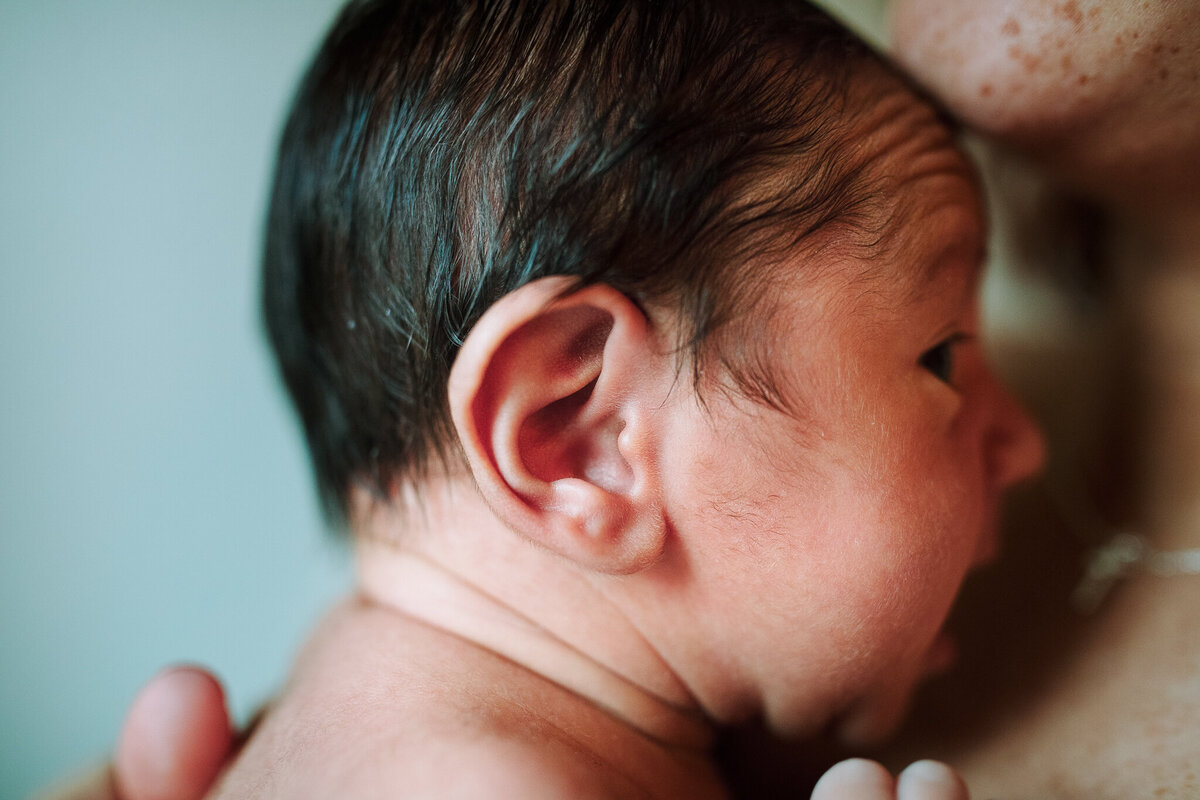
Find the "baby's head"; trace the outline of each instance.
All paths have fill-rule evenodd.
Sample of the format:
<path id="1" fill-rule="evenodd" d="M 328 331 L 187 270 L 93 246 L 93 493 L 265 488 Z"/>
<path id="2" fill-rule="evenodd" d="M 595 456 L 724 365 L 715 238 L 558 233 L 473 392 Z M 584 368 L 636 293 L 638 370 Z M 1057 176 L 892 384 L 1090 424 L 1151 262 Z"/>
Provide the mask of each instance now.
<path id="1" fill-rule="evenodd" d="M 304 82 L 286 130 L 271 211 L 266 258 L 266 311 L 271 338 L 303 420 L 321 492 L 333 511 L 344 512 L 349 485 L 364 482 L 384 494 L 395 480 L 417 478 L 457 457 L 444 388 L 458 347 L 485 310 L 503 295 L 542 276 L 561 275 L 612 286 L 642 305 L 673 313 L 682 362 L 772 405 L 788 404 L 762 336 L 775 282 L 796 270 L 793 252 L 836 248 L 867 256 L 877 251 L 888 212 L 855 130 L 855 120 L 871 110 L 848 102 L 859 75 L 881 71 L 866 48 L 826 16 L 800 3 L 702 3 L 439 2 L 354 3 L 344 12 Z"/>
<path id="2" fill-rule="evenodd" d="M 964 573 L 989 547 L 996 496 L 1038 461 L 1037 437 L 989 375 L 975 344 L 975 294 L 984 227 L 974 179 L 939 116 L 856 39 L 822 13 L 798 2 L 408 2 L 355 2 L 343 13 L 303 84 L 284 136 L 269 223 L 264 299 L 271 339 L 303 421 L 321 493 L 334 515 L 346 515 L 357 495 L 386 502 L 429 481 L 467 474 L 504 523 L 595 573 L 654 575 L 622 584 L 624 602 L 661 611 L 642 622 L 643 633 L 689 666 L 688 686 L 720 721 L 762 710 L 780 727 L 802 729 L 850 708 L 849 729 L 867 736 L 890 725 L 915 681 Z"/>

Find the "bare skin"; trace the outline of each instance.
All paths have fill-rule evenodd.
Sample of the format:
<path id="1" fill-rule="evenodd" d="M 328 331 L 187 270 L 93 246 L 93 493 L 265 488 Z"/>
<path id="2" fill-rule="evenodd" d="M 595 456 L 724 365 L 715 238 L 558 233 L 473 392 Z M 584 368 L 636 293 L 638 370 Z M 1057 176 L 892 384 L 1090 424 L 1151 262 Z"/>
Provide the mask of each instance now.
<path id="1" fill-rule="evenodd" d="M 218 797 L 373 797 L 388 787 L 414 797 L 722 797 L 723 793 L 701 747 L 655 740 L 559 685 L 490 651 L 418 620 L 400 616 L 361 600 L 350 600 L 333 612 L 310 642 L 280 702 L 213 796 Z"/>
<path id="2" fill-rule="evenodd" d="M 1023 152 L 1067 188 L 1097 204 L 1104 217 L 1091 242 L 1104 261 L 1101 301 L 1108 330 L 1091 356 L 1107 366 L 1108 377 L 1084 403 L 1115 408 L 1092 451 L 1100 460 L 1065 463 L 1058 470 L 1096 499 L 1069 506 L 1066 514 L 1089 518 L 1091 504 L 1112 525 L 1123 525 L 1143 534 L 1155 549 L 1200 548 L 1200 269 L 1200 28 L 1200 6 L 1190 2 L 951 2 L 896 0 L 893 7 L 897 57 L 957 113 L 995 140 Z M 1054 511 L 1019 534 L 1012 547 L 1029 558 L 1008 564 L 993 586 L 1013 585 L 1031 565 L 1045 563 L 1052 577 L 1042 591 L 1027 589 L 1026 615 L 1043 623 L 997 629 L 987 647 L 1021 656 L 984 661 L 932 701 L 904 752 L 934 753 L 961 767 L 973 789 L 987 796 L 1075 798 L 1194 797 L 1200 789 L 1200 759 L 1192 735 L 1200 723 L 1200 649 L 1192 632 L 1200 623 L 1200 578 L 1135 575 L 1118 586 L 1093 616 L 1079 617 L 1066 610 L 1066 591 L 1079 568 L 1070 548 L 1060 546 L 1064 524 Z M 1016 608 L 998 592 L 962 622 L 973 627 L 992 626 L 996 608 Z M 1093 529 L 1090 541 L 1099 545 L 1107 534 Z"/>
<path id="3" fill-rule="evenodd" d="M 1108 233 L 1124 244 L 1107 251 L 1118 268 L 1118 313 L 1140 337 L 1138 353 L 1154 353 L 1154 367 L 1140 370 L 1136 386 L 1151 411 L 1133 420 L 1145 445 L 1138 453 L 1128 513 L 1160 548 L 1196 547 L 1196 530 L 1186 509 L 1199 483 L 1200 443 L 1193 420 L 1200 416 L 1196 317 L 1198 229 L 1194 190 L 1200 153 L 1193 132 L 1200 129 L 1200 102 L 1196 102 L 1196 6 L 1185 2 L 1161 3 L 1148 10 L 1138 3 L 937 2 L 933 0 L 896 0 L 897 48 L 900 58 L 957 112 L 978 128 L 1031 154 L 1042 166 L 1105 205 L 1115 224 Z M 1000 725 L 980 734 L 958 714 L 928 715 L 916 753 L 938 753 L 960 764 L 981 796 L 1018 797 L 1192 797 L 1196 790 L 1196 756 L 1185 731 L 1195 731 L 1200 700 L 1193 637 L 1200 600 L 1196 580 L 1145 578 L 1126 585 L 1066 643 L 1079 646 L 1052 671 L 1035 673 Z M 988 696 L 1010 698 L 1012 693 L 979 691 L 979 685 L 1003 688 L 1023 676 L 1010 671 L 1003 675 L 968 674 L 969 702 L 957 706 L 971 716 L 988 709 Z M 1048 601 L 1056 622 L 1071 625 L 1060 580 Z M 1034 553 L 1054 549 L 1054 539 L 1035 526 L 1029 532 Z M 996 584 L 1030 586 L 1027 562 Z M 1004 633 L 991 646 L 1011 642 L 1017 653 L 1032 643 Z M 1062 637 L 1040 649 L 1062 648 Z"/>
<path id="4" fill-rule="evenodd" d="M 272 713 L 221 781 L 216 797 L 432 796 L 725 797 L 710 751 L 715 728 L 760 715 L 781 734 L 808 735 L 833 725 L 849 740 L 878 739 L 896 724 L 917 681 L 942 659 L 941 623 L 965 571 L 989 560 L 994 549 L 993 513 L 1002 490 L 1038 466 L 1042 443 L 1027 419 L 992 377 L 973 338 L 983 224 L 971 174 L 928 108 L 895 86 L 878 101 L 863 140 L 897 165 L 895 175 L 924 226 L 903 225 L 887 252 L 898 272 L 869 282 L 781 283 L 780 298 L 791 312 L 775 343 L 807 388 L 808 413 L 798 420 L 727 394 L 711 393 L 704 404 L 676 372 L 669 327 L 605 286 L 561 296 L 561 279 L 535 281 L 500 300 L 477 324 L 456 359 L 448 390 L 465 471 L 400 491 L 391 503 L 353 495 L 360 594 L 334 611 L 310 642 Z M 836 771 L 816 795 L 870 798 L 964 797 L 961 783 L 945 768 L 921 765 L 893 780 L 878 768 L 853 762 Z M 831 370 L 849 350 L 858 371 Z M 797 446 L 815 426 L 827 435 Z M 601 319 L 600 337 L 581 336 Z"/>
<path id="5" fill-rule="evenodd" d="M 994 513 L 1003 490 L 1038 467 L 1042 442 L 1029 421 L 989 372 L 974 332 L 983 223 L 972 173 L 931 110 L 894 80 L 868 104 L 860 140 L 896 194 L 895 236 L 866 264 L 839 252 L 838 279 L 779 280 L 775 294 L 786 311 L 771 343 L 807 403 L 803 415 L 786 415 L 727 392 L 711 391 L 704 402 L 679 376 L 669 319 L 649 314 L 606 286 L 564 294 L 558 278 L 531 283 L 503 298 L 479 322 L 458 355 L 447 392 L 465 461 L 457 472 L 397 492 L 390 501 L 353 494 L 360 591 L 332 613 L 304 650 L 274 711 L 221 781 L 215 796 L 372 796 L 725 797 L 709 752 L 714 728 L 758 716 L 777 732 L 801 737 L 834 726 L 847 741 L 875 741 L 896 725 L 918 680 L 946 660 L 942 623 L 964 574 L 994 553 Z M 926 764 L 893 779 L 878 767 L 854 761 L 833 771 L 816 796 L 962 798 L 963 786 L 947 769 Z"/>

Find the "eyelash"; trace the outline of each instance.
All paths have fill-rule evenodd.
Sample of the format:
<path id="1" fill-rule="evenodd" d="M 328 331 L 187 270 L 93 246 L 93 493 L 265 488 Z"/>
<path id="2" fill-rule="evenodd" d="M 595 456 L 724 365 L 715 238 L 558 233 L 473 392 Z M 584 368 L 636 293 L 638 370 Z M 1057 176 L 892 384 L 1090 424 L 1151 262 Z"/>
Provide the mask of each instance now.
<path id="1" fill-rule="evenodd" d="M 954 334 L 923 353 L 918 360 L 918 364 L 939 380 L 948 385 L 953 385 L 956 368 L 955 348 L 970 338 L 964 334 Z"/>

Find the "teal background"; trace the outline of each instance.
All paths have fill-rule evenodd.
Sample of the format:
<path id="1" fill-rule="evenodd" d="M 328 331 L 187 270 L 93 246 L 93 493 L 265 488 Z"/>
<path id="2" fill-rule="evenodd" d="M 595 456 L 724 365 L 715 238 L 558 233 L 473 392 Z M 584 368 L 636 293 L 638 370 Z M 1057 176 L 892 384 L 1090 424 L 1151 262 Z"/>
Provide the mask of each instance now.
<path id="1" fill-rule="evenodd" d="M 298 431 L 270 367 L 257 316 L 257 256 L 271 153 L 291 88 L 338 4 L 333 0 L 207 0 L 201 2 L 57 1 L 0 3 L 0 798 L 20 798 L 71 770 L 103 756 L 113 742 L 123 710 L 142 681 L 167 662 L 196 659 L 217 669 L 230 687 L 234 710 L 243 717 L 272 690 L 307 626 L 347 581 L 347 558 L 318 520 Z"/>
<path id="2" fill-rule="evenodd" d="M 142 681 L 166 663 L 194 659 L 222 675 L 240 719 L 273 690 L 307 627 L 349 580 L 347 553 L 321 528 L 299 435 L 269 363 L 257 316 L 257 257 L 270 160 L 280 121 L 297 77 L 339 4 L 336 0 L 0 2 L 0 798 L 20 798 L 109 752 L 127 704 Z M 846 0 L 851 14 L 867 19 L 879 10 L 880 0 Z"/>

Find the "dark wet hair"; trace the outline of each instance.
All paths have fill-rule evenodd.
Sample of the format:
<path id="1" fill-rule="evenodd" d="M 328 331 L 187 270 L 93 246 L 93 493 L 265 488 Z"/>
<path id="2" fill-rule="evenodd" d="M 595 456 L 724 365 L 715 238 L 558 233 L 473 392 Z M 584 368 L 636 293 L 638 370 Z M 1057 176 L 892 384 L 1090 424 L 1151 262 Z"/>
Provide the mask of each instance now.
<path id="1" fill-rule="evenodd" d="M 764 297 L 762 274 L 749 268 L 836 232 L 871 234 L 872 187 L 848 132 L 847 81 L 855 69 L 875 58 L 856 38 L 822 12 L 796 0 L 636 0 L 618 3 L 557 0 L 378 0 L 350 3 L 337 20 L 300 87 L 282 138 L 266 234 L 263 299 L 269 337 L 305 432 L 321 497 L 332 520 L 344 519 L 352 481 L 386 494 L 394 480 L 417 480 L 458 459 L 445 388 L 456 350 L 485 310 L 504 294 L 545 275 L 573 275 L 581 284 L 608 283 L 645 308 L 667 309 L 679 321 L 679 355 L 696 373 L 721 372 L 737 389 L 768 404 L 780 400 L 768 364 L 758 363 L 739 324 Z"/>

